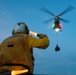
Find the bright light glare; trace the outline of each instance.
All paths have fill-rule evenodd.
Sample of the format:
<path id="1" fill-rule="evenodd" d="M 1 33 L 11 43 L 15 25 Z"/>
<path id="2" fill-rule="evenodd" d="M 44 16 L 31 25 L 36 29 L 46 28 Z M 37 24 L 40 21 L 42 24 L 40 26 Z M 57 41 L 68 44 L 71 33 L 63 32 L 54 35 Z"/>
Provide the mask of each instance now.
<path id="1" fill-rule="evenodd" d="M 61 30 L 59 28 L 55 28 L 55 31 L 58 32 Z"/>
<path id="2" fill-rule="evenodd" d="M 29 31 L 29 33 L 35 35 L 33 36 L 37 36 L 37 33 L 32 31 Z"/>
<path id="3" fill-rule="evenodd" d="M 16 75 L 28 72 L 28 69 L 24 70 L 17 70 L 15 71 L 14 69 L 11 73 L 11 75 Z"/>

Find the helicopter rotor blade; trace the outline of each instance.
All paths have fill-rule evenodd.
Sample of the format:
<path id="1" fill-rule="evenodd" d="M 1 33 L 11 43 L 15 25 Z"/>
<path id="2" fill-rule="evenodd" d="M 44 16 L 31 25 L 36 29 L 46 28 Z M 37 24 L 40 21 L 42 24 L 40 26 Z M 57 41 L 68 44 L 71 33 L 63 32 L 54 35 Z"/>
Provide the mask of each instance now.
<path id="1" fill-rule="evenodd" d="M 59 19 L 66 23 L 69 23 L 70 21 L 60 18 Z"/>
<path id="2" fill-rule="evenodd" d="M 46 23 L 45 24 L 53 20 L 54 18 L 47 20 L 42 23 Z"/>
<path id="3" fill-rule="evenodd" d="M 46 8 L 45 7 L 41 7 L 43 8 L 40 8 L 40 10 L 45 12 L 53 16 L 56 16 Z"/>
<path id="4" fill-rule="evenodd" d="M 74 7 L 70 5 L 71 6 L 67 7 L 61 14 L 57 15 L 60 16 L 74 9 Z"/>

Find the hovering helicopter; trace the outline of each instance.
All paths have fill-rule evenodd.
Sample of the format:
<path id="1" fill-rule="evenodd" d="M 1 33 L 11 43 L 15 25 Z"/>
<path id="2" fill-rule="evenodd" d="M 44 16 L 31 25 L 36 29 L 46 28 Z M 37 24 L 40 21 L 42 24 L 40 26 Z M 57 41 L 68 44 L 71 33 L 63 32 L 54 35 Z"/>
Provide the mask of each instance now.
<path id="1" fill-rule="evenodd" d="M 43 22 L 46 23 L 47 23 L 53 20 L 54 18 L 54 25 L 53 23 L 52 27 L 57 33 L 63 30 L 61 30 L 62 28 L 62 23 L 61 25 L 60 20 L 66 23 L 71 22 L 69 21 L 61 18 L 59 17 L 70 11 L 73 9 L 74 9 L 74 7 L 70 5 L 70 6 L 67 7 L 64 11 L 57 15 L 55 15 L 46 8 L 44 7 L 43 6 L 40 10 L 45 12 L 46 13 L 50 14 L 51 15 L 55 17 L 50 19 L 49 19 Z M 55 51 L 60 51 L 60 46 L 59 48 L 58 43 L 55 48 Z"/>
<path id="2" fill-rule="evenodd" d="M 70 5 L 70 6 L 65 9 L 64 11 L 57 15 L 55 15 L 46 8 L 44 7 L 40 8 L 40 10 L 45 12 L 46 13 L 50 14 L 51 15 L 55 17 L 50 19 L 49 19 L 43 22 L 46 23 L 47 23 L 53 20 L 54 18 L 54 24 L 52 26 L 53 30 L 54 28 L 56 32 L 63 31 L 61 30 L 62 28 L 62 23 L 61 25 L 60 20 L 66 23 L 71 22 L 69 21 L 61 18 L 59 17 L 70 11 L 73 9 L 74 9 L 74 7 Z"/>

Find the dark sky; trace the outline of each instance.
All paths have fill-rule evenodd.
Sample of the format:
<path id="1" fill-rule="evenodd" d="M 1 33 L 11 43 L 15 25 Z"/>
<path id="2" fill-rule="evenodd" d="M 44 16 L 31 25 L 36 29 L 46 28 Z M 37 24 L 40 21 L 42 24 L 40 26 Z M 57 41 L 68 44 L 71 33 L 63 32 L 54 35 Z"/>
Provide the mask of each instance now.
<path id="1" fill-rule="evenodd" d="M 0 42 L 1 42 L 7 37 L 12 35 L 12 31 L 14 26 L 17 22 L 19 22 L 23 21 L 24 22 L 28 25 L 30 31 L 31 30 L 40 33 L 45 33 L 49 37 L 50 43 L 49 47 L 45 50 L 41 50 L 34 48 L 35 65 L 35 68 L 34 73 L 37 74 L 62 74 L 71 75 L 76 74 L 76 0 L 0 0 L 0 36 Z M 53 18 L 53 16 L 48 14 L 41 11 L 40 10 L 41 7 L 45 7 L 55 14 L 59 14 L 66 9 L 66 8 L 71 5 L 75 8 L 73 10 L 59 17 L 70 21 L 69 23 L 65 23 L 61 21 L 60 21 L 63 27 L 62 30 L 62 32 L 58 33 L 58 37 L 57 34 L 51 27 L 54 22 L 52 21 L 46 24 L 43 23 L 45 20 Z M 58 44 L 61 50 L 59 52 L 55 52 L 55 47 L 58 42 Z"/>

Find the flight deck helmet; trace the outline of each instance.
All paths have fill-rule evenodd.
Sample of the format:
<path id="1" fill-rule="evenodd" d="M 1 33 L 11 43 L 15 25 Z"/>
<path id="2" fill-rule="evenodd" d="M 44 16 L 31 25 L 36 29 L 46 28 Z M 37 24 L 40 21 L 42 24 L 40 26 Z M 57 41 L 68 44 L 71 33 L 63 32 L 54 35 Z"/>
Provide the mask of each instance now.
<path id="1" fill-rule="evenodd" d="M 14 28 L 12 33 L 13 35 L 18 34 L 29 34 L 29 31 L 27 26 L 24 22 L 20 22 L 16 24 Z"/>

